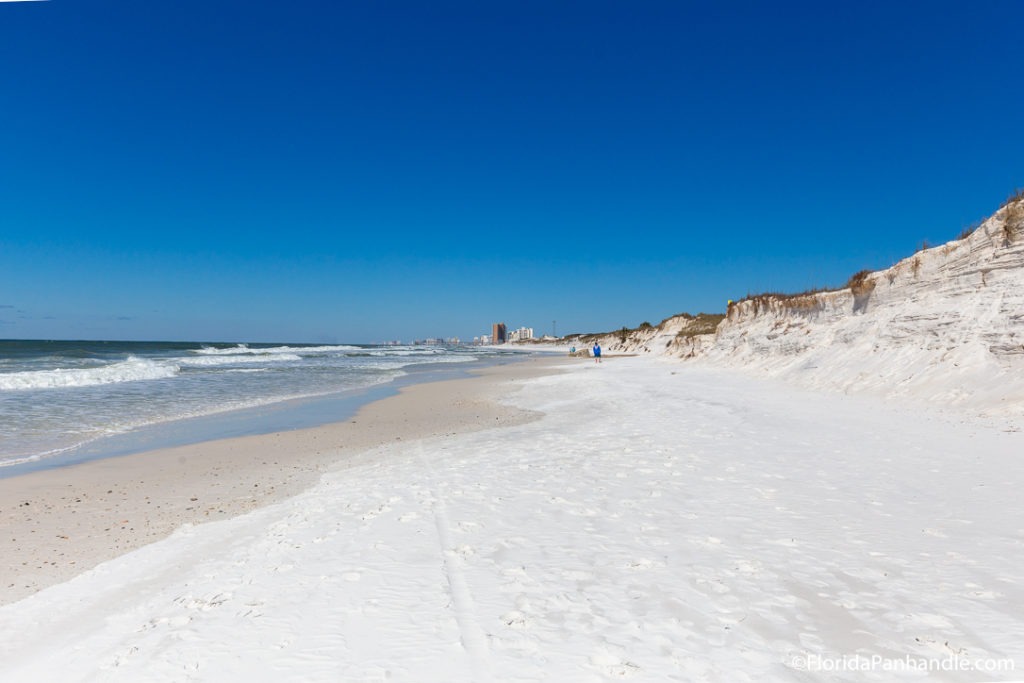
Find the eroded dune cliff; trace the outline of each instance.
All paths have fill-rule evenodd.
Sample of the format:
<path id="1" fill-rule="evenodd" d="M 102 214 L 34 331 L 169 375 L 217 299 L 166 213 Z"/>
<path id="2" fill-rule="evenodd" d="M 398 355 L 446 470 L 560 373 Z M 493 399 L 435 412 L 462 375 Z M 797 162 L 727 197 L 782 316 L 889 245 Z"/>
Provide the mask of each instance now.
<path id="1" fill-rule="evenodd" d="M 970 406 L 989 413 L 1024 413 L 1024 199 L 1019 197 L 1005 205 L 970 235 L 917 253 L 884 270 L 858 274 L 845 289 L 799 295 L 770 294 L 751 297 L 733 304 L 720 324 L 710 316 L 674 316 L 657 325 L 599 337 L 611 351 L 650 353 L 745 369 L 799 383 L 804 386 L 843 391 L 867 391 L 893 397 L 905 396 Z"/>

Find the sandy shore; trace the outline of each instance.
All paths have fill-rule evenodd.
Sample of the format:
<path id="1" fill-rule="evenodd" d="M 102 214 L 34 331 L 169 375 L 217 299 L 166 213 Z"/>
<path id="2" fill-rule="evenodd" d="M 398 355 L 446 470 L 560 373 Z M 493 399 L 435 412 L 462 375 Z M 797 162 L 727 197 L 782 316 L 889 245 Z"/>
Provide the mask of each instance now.
<path id="1" fill-rule="evenodd" d="M 472 378 L 431 382 L 407 386 L 397 395 L 364 406 L 352 420 L 314 428 L 229 439 L 104 459 L 0 480 L 0 604 L 8 604 L 85 571 L 105 561 L 165 537 L 183 524 L 225 519 L 297 494 L 318 481 L 322 473 L 361 461 L 358 454 L 387 442 L 474 431 L 528 422 L 536 415 L 497 403 L 494 398 L 513 390 L 508 381 L 550 373 L 564 359 L 547 357 L 485 368 Z"/>
<path id="2" fill-rule="evenodd" d="M 414 387 L 422 417 L 395 411 L 377 424 L 392 438 L 371 449 L 334 460 L 315 484 L 290 498 L 214 523 L 189 526 L 0 610 L 0 681 L 220 681 L 330 683 L 337 681 L 716 681 L 741 682 L 942 680 L 954 683 L 1019 679 L 1024 665 L 1024 548 L 1019 518 L 1012 514 L 1024 476 L 1020 434 L 995 425 L 863 397 L 818 393 L 719 369 L 629 357 L 607 363 L 554 361 L 565 371 L 522 380 L 522 391 L 510 392 L 500 376 L 451 384 L 453 393 L 436 393 L 437 386 Z M 524 420 L 507 428 L 447 433 L 454 413 L 468 426 Z M 393 432 L 408 419 L 429 437 L 396 440 Z M 488 411 L 487 398 L 540 415 Z M 836 666 L 855 657 L 854 669 Z"/>

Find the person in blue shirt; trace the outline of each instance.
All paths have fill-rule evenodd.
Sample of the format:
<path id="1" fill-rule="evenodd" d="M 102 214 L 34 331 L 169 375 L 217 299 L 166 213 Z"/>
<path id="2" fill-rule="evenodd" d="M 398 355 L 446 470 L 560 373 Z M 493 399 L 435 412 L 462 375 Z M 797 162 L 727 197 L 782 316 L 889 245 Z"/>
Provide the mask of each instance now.
<path id="1" fill-rule="evenodd" d="M 592 349 L 596 364 L 597 363 L 601 363 L 601 348 L 599 343 L 595 342 L 593 349 Z"/>

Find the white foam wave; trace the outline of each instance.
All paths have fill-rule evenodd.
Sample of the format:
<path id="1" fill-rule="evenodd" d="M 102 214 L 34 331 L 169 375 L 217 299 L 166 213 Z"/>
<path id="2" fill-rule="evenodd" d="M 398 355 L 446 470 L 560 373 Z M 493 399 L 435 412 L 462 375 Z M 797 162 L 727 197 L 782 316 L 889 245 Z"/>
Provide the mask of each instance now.
<path id="1" fill-rule="evenodd" d="M 220 402 L 215 405 L 207 405 L 166 415 L 125 422 L 115 426 L 99 427 L 76 443 L 31 454 L 0 455 L 0 468 L 33 462 L 74 450 L 104 437 L 126 433 L 138 429 L 175 421 L 201 417 L 205 417 L 296 400 L 313 399 L 352 389 L 367 388 L 388 382 L 408 374 L 400 369 L 392 369 L 392 371 L 380 376 L 365 375 L 357 382 L 345 387 L 336 387 L 322 391 L 304 392 L 268 397 Z M 265 368 L 233 369 L 226 372 L 265 372 Z"/>
<path id="2" fill-rule="evenodd" d="M 362 366 L 368 369 L 379 370 L 388 370 L 406 368 L 422 365 L 449 363 L 460 363 L 478 360 L 473 356 L 455 356 L 454 355 L 434 358 L 427 360 L 411 359 L 407 357 L 381 358 L 369 358 L 367 363 Z"/>
<path id="3" fill-rule="evenodd" d="M 297 353 L 327 353 L 341 351 L 363 351 L 364 349 L 358 346 L 344 345 L 325 345 L 321 346 L 301 347 L 279 347 L 282 349 L 290 349 Z"/>
<path id="4" fill-rule="evenodd" d="M 0 391 L 8 391 L 76 387 L 146 380 L 163 379 L 176 376 L 180 370 L 179 365 L 130 356 L 124 361 L 98 367 L 79 369 L 59 369 L 10 373 L 0 373 Z"/>
<path id="5" fill-rule="evenodd" d="M 361 351 L 360 347 L 345 345 L 336 345 L 301 347 L 285 346 L 258 348 L 250 348 L 244 344 L 240 344 L 235 347 L 222 348 L 210 347 L 205 347 L 193 350 L 193 353 L 204 355 L 260 354 L 316 354 L 340 351 Z"/>
<path id="6" fill-rule="evenodd" d="M 450 352 L 445 349 L 435 348 L 425 348 L 423 349 L 387 349 L 370 351 L 369 355 L 386 357 L 393 356 L 428 356 L 449 354 Z"/>
<path id="7" fill-rule="evenodd" d="M 301 361 L 300 355 L 288 353 L 273 353 L 275 354 L 225 355 L 212 355 L 175 359 L 179 364 L 191 367 L 204 367 L 269 362 Z"/>
<path id="8" fill-rule="evenodd" d="M 56 448 L 38 453 L 20 456 L 11 456 L 0 459 L 0 467 L 4 467 L 29 463 L 36 462 L 45 458 L 61 454 L 78 448 L 94 439 L 87 439 L 87 440 L 67 446 Z"/>
<path id="9" fill-rule="evenodd" d="M 477 357 L 469 355 L 452 355 L 448 356 L 444 356 L 430 359 L 423 364 L 451 363 L 457 363 L 468 362 L 478 360 Z"/>

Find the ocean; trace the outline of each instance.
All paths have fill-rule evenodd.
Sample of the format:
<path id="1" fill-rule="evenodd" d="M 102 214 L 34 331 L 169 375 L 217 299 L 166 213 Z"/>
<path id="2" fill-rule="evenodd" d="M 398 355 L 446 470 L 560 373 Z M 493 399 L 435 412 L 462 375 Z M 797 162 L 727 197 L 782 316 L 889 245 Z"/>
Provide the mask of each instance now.
<path id="1" fill-rule="evenodd" d="M 314 397 L 323 397 L 388 383 L 415 370 L 506 355 L 510 352 L 463 345 L 409 346 L 191 343 L 181 342 L 25 341 L 0 341 L 0 468 L 65 455 L 97 440 L 187 418 L 197 418 Z"/>

